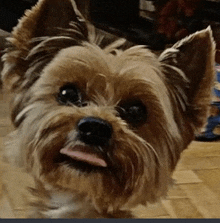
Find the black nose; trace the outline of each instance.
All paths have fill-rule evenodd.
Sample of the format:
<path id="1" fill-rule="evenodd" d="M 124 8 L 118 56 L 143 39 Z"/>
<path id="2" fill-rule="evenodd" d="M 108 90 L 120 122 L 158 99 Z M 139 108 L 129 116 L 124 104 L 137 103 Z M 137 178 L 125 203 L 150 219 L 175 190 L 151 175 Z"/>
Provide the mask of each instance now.
<path id="1" fill-rule="evenodd" d="M 89 145 L 91 145 L 100 146 L 109 144 L 112 134 L 112 127 L 109 123 L 102 119 L 94 117 L 88 117 L 81 119 L 78 124 L 78 136 L 81 141 Z"/>

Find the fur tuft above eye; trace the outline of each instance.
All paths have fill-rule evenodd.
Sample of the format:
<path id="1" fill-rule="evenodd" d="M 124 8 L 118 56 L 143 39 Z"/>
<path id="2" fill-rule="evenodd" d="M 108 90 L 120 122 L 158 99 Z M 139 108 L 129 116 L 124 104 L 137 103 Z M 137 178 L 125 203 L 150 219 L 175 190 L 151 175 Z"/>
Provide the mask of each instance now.
<path id="1" fill-rule="evenodd" d="M 75 105 L 80 106 L 82 101 L 81 95 L 78 89 L 74 84 L 69 83 L 60 88 L 60 90 L 58 94 L 58 99 L 59 103 L 66 105 Z"/>

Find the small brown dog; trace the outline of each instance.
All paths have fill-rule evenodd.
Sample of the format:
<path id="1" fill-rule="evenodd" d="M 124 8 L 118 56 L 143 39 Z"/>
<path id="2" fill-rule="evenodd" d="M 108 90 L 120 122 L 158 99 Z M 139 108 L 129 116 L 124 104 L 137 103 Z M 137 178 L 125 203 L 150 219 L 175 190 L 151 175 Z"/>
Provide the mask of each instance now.
<path id="1" fill-rule="evenodd" d="M 36 187 L 30 190 L 36 198 L 30 205 L 32 209 L 30 217 L 61 218 L 132 217 L 128 209 L 137 205 L 157 201 L 160 197 L 165 196 L 169 186 L 172 182 L 171 176 L 183 150 L 187 147 L 206 120 L 214 77 L 214 62 L 215 46 L 210 28 L 196 33 L 184 39 L 165 51 L 158 57 L 143 46 L 125 47 L 122 39 L 103 47 L 104 36 L 96 38 L 90 27 L 81 16 L 72 0 L 40 0 L 32 10 L 28 11 L 13 31 L 9 41 L 11 45 L 4 56 L 3 84 L 14 93 L 12 112 L 12 120 L 16 129 L 12 134 L 8 146 L 5 151 L 8 159 L 27 170 L 36 180 Z"/>

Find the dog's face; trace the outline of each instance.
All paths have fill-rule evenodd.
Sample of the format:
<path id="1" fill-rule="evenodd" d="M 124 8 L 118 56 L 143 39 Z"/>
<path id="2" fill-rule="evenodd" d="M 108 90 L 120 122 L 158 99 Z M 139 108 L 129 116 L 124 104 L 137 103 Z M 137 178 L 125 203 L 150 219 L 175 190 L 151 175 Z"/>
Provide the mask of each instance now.
<path id="1" fill-rule="evenodd" d="M 77 17 L 78 13 L 72 0 L 59 1 L 41 0 L 35 8 L 24 17 L 14 31 L 11 40 L 12 46 L 4 56 L 5 64 L 3 72 L 3 78 L 5 85 L 9 86 L 15 93 L 12 112 L 12 120 L 17 129 L 14 133 L 14 143 L 18 149 L 12 152 L 17 162 L 24 166 L 38 178 L 47 182 L 56 188 L 61 188 L 86 195 L 100 210 L 115 209 L 126 203 L 130 205 L 155 201 L 159 197 L 165 194 L 171 181 L 171 174 L 176 165 L 181 153 L 193 139 L 194 135 L 203 125 L 205 121 L 210 100 L 212 82 L 214 75 L 213 67 L 214 59 L 214 44 L 209 29 L 197 33 L 181 41 L 157 57 L 144 47 L 140 46 L 134 46 L 123 51 L 108 46 L 103 49 L 91 42 L 90 33 L 83 21 Z M 58 20 L 57 13 L 61 14 Z"/>

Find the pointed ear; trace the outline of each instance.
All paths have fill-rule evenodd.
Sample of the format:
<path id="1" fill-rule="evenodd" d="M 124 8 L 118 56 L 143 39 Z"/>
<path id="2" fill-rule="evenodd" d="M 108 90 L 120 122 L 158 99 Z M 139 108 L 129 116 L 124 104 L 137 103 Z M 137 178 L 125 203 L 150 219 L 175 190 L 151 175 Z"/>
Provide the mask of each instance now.
<path id="1" fill-rule="evenodd" d="M 161 62 L 162 68 L 166 76 L 168 84 L 172 90 L 172 94 L 175 95 L 175 101 L 181 101 L 185 116 L 192 126 L 194 130 L 199 130 L 203 125 L 206 120 L 208 108 L 210 104 L 212 90 L 215 74 L 214 66 L 215 60 L 215 45 L 210 27 L 207 28 L 207 29 L 197 32 L 176 43 L 174 46 L 166 50 L 160 55 L 159 59 Z"/>
<path id="2" fill-rule="evenodd" d="M 72 0 L 39 0 L 37 4 L 30 10 L 27 10 L 24 17 L 20 20 L 18 25 L 14 29 L 12 33 L 13 37 L 21 44 L 24 45 L 32 38 L 46 36 L 55 36 L 59 33 L 57 28 L 70 28 L 70 22 L 85 23 L 81 14 L 78 10 L 74 1 Z"/>
<path id="3" fill-rule="evenodd" d="M 45 59 L 38 68 L 38 72 L 39 74 L 39 69 L 46 65 L 51 58 L 61 49 L 69 46 L 78 44 L 81 40 L 86 41 L 88 37 L 88 32 L 86 22 L 78 10 L 74 1 L 72 0 L 39 0 L 37 4 L 30 10 L 26 11 L 24 16 L 20 19 L 18 25 L 13 29 L 11 37 L 8 38 L 10 45 L 3 58 L 4 64 L 4 68 L 2 74 L 3 83 L 10 89 L 11 88 L 15 89 L 19 85 L 25 81 L 27 81 L 27 72 L 31 64 L 32 68 L 34 63 L 33 56 L 34 53 L 35 61 L 39 62 L 38 58 L 42 58 L 43 53 L 47 58 L 47 62 Z M 37 78 L 32 74 L 29 82 L 33 82 Z M 38 53 L 36 49 L 38 45 Z"/>

